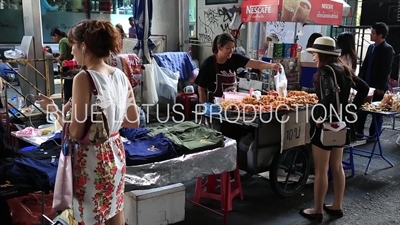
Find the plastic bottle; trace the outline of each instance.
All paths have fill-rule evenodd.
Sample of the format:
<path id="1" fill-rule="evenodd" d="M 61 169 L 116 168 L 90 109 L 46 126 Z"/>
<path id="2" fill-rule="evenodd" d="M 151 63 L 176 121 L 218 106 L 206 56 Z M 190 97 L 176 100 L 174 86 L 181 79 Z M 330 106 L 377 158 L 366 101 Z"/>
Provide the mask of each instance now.
<path id="1" fill-rule="evenodd" d="M 19 109 L 19 105 L 18 98 L 17 96 L 13 96 L 10 100 L 11 105 L 16 108 Z"/>
<path id="2" fill-rule="evenodd" d="M 18 109 L 22 109 L 24 107 L 25 103 L 24 102 L 24 98 L 22 97 L 18 97 Z"/>

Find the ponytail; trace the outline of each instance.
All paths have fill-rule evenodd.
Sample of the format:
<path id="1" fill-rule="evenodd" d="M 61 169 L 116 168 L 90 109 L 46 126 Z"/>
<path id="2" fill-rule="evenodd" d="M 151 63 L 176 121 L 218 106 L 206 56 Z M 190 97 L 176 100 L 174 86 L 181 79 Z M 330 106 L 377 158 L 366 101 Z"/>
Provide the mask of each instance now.
<path id="1" fill-rule="evenodd" d="M 215 54 L 219 53 L 218 52 L 218 40 L 220 36 L 221 35 L 217 35 L 214 39 L 213 41 L 212 48 L 212 52 Z"/>
<path id="2" fill-rule="evenodd" d="M 218 46 L 224 47 L 227 43 L 231 42 L 235 43 L 235 40 L 231 34 L 227 33 L 223 33 L 221 34 L 216 36 L 213 41 L 212 48 L 212 52 L 215 54 L 219 53 L 218 52 Z"/>

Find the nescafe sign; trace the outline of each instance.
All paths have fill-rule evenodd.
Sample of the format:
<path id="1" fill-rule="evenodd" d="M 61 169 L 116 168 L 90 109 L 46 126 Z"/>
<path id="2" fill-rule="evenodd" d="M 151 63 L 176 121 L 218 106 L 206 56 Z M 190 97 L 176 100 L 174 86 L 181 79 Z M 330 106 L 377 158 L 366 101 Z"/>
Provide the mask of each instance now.
<path id="1" fill-rule="evenodd" d="M 247 1 L 243 1 L 242 7 L 241 18 L 242 22 L 261 22 L 276 21 L 278 18 L 278 12 L 279 0 L 245 0 Z"/>

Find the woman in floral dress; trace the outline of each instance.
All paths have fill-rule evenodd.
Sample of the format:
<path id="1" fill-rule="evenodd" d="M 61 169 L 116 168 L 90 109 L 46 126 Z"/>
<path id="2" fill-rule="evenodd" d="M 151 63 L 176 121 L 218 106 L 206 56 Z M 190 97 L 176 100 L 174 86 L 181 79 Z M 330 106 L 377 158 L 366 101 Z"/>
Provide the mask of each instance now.
<path id="1" fill-rule="evenodd" d="M 123 213 L 124 196 L 125 152 L 119 133 L 120 127 L 131 127 L 136 128 L 139 124 L 138 113 L 132 88 L 125 74 L 120 70 L 108 65 L 104 61 L 110 54 L 117 54 L 121 51 L 120 34 L 109 21 L 98 20 L 88 20 L 79 23 L 72 27 L 68 34 L 69 41 L 72 45 L 72 52 L 77 62 L 87 70 L 82 71 L 75 76 L 73 85 L 72 98 L 64 107 L 63 112 L 59 112 L 51 99 L 40 95 L 40 102 L 42 107 L 57 115 L 62 124 L 65 113 L 70 112 L 71 122 L 69 128 L 70 136 L 75 140 L 81 140 L 85 135 L 85 121 L 91 118 L 91 111 L 94 101 L 90 84 L 89 77 L 93 79 L 98 95 L 98 103 L 102 107 L 107 118 L 111 137 L 103 143 L 96 145 L 77 145 L 74 155 L 74 196 L 73 207 L 75 219 L 82 225 L 125 225 Z"/>

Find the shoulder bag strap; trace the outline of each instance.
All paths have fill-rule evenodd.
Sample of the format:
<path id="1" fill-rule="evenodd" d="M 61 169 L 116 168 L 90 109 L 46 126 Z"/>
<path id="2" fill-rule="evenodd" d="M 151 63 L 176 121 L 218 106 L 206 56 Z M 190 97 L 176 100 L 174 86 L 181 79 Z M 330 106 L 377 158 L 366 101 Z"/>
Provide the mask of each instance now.
<path id="1" fill-rule="evenodd" d="M 89 84 L 91 88 L 93 95 L 96 96 L 98 95 L 98 92 L 93 79 L 90 73 L 86 70 L 84 70 L 87 75 L 89 82 Z"/>
<path id="2" fill-rule="evenodd" d="M 336 74 L 334 70 L 331 66 L 328 65 L 326 66 L 332 70 L 335 84 L 336 101 L 337 106 L 337 110 L 339 110 L 339 116 L 341 116 L 340 113 L 341 112 L 340 107 L 340 102 L 339 97 L 340 87 L 338 86 Z"/>
<path id="3" fill-rule="evenodd" d="M 89 73 L 86 69 L 85 71 L 86 73 L 88 78 L 90 87 L 91 87 L 92 93 L 95 98 L 95 101 L 97 101 L 98 92 L 93 79 L 90 73 L 90 71 Z M 99 106 L 97 106 L 98 110 L 102 111 L 103 109 Z"/>

